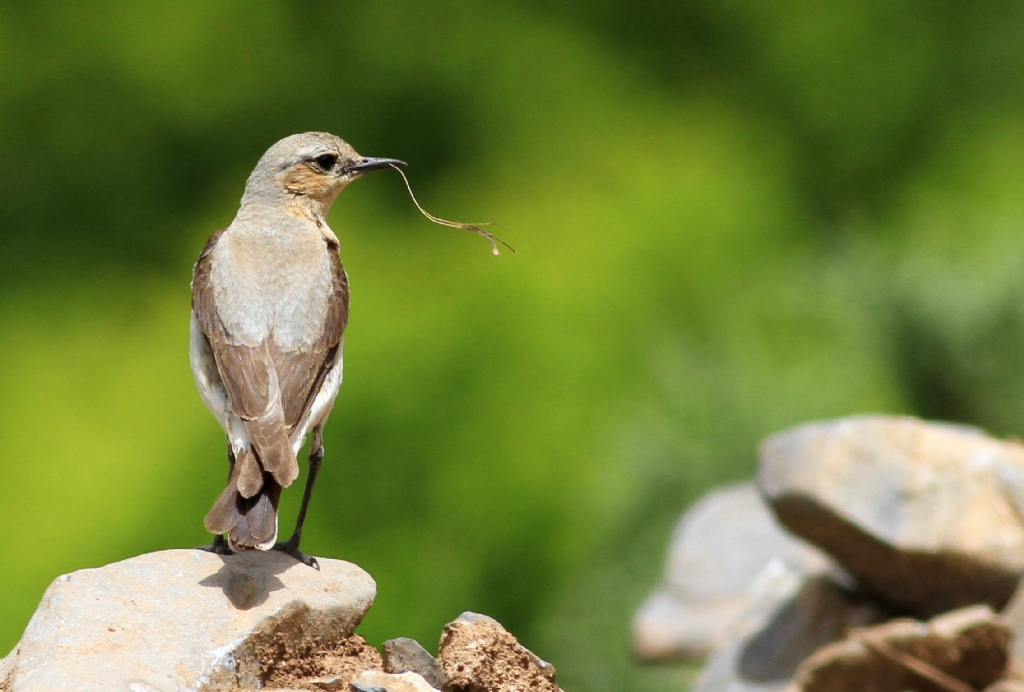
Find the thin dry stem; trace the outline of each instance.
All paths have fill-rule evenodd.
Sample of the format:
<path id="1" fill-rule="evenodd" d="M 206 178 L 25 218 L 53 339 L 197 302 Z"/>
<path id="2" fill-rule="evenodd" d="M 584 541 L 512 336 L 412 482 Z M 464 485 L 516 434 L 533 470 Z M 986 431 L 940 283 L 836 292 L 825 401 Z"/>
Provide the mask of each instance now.
<path id="1" fill-rule="evenodd" d="M 390 164 L 390 167 L 397 171 L 402 177 L 412 200 L 420 212 L 431 221 L 437 224 L 449 227 L 463 229 L 472 231 L 482 236 L 488 240 L 492 247 L 492 251 L 495 256 L 500 255 L 500 251 L 498 247 L 498 243 L 502 244 L 514 253 L 516 253 L 515 249 L 504 241 L 490 233 L 480 228 L 480 226 L 491 225 L 499 225 L 492 223 L 481 223 L 471 224 L 455 221 L 449 221 L 433 215 L 426 211 L 419 203 L 411 189 L 410 183 L 402 170 L 394 164 Z"/>

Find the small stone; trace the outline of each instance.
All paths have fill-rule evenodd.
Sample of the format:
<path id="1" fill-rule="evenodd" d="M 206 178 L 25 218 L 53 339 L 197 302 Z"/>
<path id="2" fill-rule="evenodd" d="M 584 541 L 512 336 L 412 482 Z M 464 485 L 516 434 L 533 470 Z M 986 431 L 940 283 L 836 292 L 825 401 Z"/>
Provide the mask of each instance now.
<path id="1" fill-rule="evenodd" d="M 533 692 L 561 692 L 556 683 L 554 668 L 537 657 L 524 647 L 493 618 L 475 613 L 467 612 L 444 627 L 440 643 L 438 659 L 450 683 L 446 692 L 522 692 L 526 690 Z"/>
<path id="2" fill-rule="evenodd" d="M 407 672 L 395 674 L 373 669 L 365 671 L 350 683 L 350 687 L 353 692 L 438 692 L 438 689 L 432 686 L 421 676 L 413 672 Z"/>
<path id="3" fill-rule="evenodd" d="M 414 672 L 421 676 L 432 686 L 438 689 L 443 688 L 448 681 L 439 662 L 423 647 L 414 639 L 402 637 L 386 641 L 383 645 L 383 671 L 398 674 L 408 672 Z"/>
<path id="4" fill-rule="evenodd" d="M 712 491 L 683 515 L 674 531 L 662 583 L 640 608 L 633 619 L 633 642 L 635 655 L 642 660 L 668 660 L 703 657 L 726 643 L 731 625 L 749 606 L 751 586 L 772 561 L 780 561 L 797 573 L 810 575 L 837 570 L 834 563 L 819 550 L 786 532 L 778 523 L 752 483 L 744 483 Z"/>
<path id="5" fill-rule="evenodd" d="M 322 676 L 307 678 L 304 682 L 319 689 L 331 691 L 340 690 L 346 687 L 351 678 L 343 675 L 331 675 L 327 676 Z"/>
<path id="6" fill-rule="evenodd" d="M 983 689 L 1004 677 L 1008 664 L 1011 630 L 986 606 L 974 606 L 939 616 L 927 623 L 906 619 L 895 620 L 872 628 L 852 632 L 845 640 L 823 648 L 803 663 L 787 692 L 901 692 L 912 689 L 921 692 L 947 692 L 951 686 L 938 684 L 912 669 L 915 663 L 920 663 L 972 689 Z"/>
<path id="7" fill-rule="evenodd" d="M 825 575 L 807 576 L 780 564 L 762 574 L 752 589 L 750 605 L 730 630 L 731 640 L 712 655 L 693 688 L 692 692 L 779 692 L 789 684 L 802 661 L 823 646 L 842 638 L 850 627 L 859 627 L 883 621 L 888 615 L 872 603 L 847 591 Z"/>
<path id="8" fill-rule="evenodd" d="M 68 689 L 89 692 L 117 689 L 147 691 L 288 687 L 304 677 L 349 671 L 349 679 L 368 667 L 380 667 L 380 655 L 352 633 L 374 600 L 376 583 L 359 567 L 339 560 L 321 559 L 319 572 L 278 551 L 245 553 L 223 556 L 197 550 L 173 550 L 148 554 L 95 569 L 87 569 L 57 578 L 49 587 L 22 638 L 0 670 L 10 667 L 10 692 L 29 692 Z"/>
<path id="9" fill-rule="evenodd" d="M 958 425 L 930 423 L 907 417 L 860 416 L 800 426 L 769 437 L 761 446 L 758 484 L 782 525 L 821 548 L 857 579 L 862 586 L 895 610 L 929 616 L 980 602 L 997 610 L 1006 605 L 1024 573 L 1024 479 L 1024 445 L 993 439 L 976 429 Z"/>
<path id="10" fill-rule="evenodd" d="M 1024 681 L 1018 680 L 1008 679 L 999 681 L 990 686 L 985 688 L 984 692 L 1024 692 Z"/>

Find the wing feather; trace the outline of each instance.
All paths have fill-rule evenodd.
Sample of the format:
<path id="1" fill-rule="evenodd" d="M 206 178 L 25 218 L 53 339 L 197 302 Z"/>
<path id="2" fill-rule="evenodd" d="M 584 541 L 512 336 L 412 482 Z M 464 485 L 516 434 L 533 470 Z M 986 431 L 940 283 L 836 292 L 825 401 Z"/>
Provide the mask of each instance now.
<path id="1" fill-rule="evenodd" d="M 223 231 L 219 231 L 210 238 L 196 265 L 193 280 L 193 306 L 199 326 L 207 338 L 233 410 L 243 421 L 263 469 L 271 473 L 281 486 L 289 486 L 299 473 L 290 438 L 305 417 L 334 362 L 348 318 L 349 290 L 337 243 L 332 239 L 324 239 L 331 262 L 333 286 L 322 336 L 306 349 L 284 351 L 271 338 L 255 346 L 248 346 L 233 338 L 218 315 L 210 275 L 210 256 Z M 257 490 L 257 469 L 246 467 L 235 480 L 244 497 L 251 497 Z"/>

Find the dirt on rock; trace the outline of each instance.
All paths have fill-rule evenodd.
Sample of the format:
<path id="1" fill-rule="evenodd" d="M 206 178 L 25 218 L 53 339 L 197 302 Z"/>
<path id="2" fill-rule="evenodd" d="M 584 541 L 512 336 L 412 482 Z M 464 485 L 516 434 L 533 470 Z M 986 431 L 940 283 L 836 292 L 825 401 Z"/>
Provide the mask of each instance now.
<path id="1" fill-rule="evenodd" d="M 333 689 L 348 690 L 348 683 L 367 669 L 381 667 L 383 661 L 378 651 L 367 643 L 361 636 L 354 635 L 329 648 L 301 650 L 282 654 L 283 648 L 271 647 L 261 653 L 260 660 L 266 661 L 260 675 L 264 690 L 286 689 L 325 690 L 323 680 L 331 680 Z"/>
<path id="2" fill-rule="evenodd" d="M 495 620 L 475 613 L 464 613 L 459 619 L 446 625 L 440 643 L 438 659 L 448 678 L 447 692 L 561 692 L 555 681 L 554 668 L 531 653 Z"/>

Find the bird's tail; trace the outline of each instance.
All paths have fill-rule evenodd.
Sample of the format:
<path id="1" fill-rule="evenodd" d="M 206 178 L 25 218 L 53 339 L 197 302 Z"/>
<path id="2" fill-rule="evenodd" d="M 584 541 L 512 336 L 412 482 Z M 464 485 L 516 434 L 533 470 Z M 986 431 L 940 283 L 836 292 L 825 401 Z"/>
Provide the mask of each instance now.
<path id="1" fill-rule="evenodd" d="M 229 481 L 203 522 L 209 532 L 219 535 L 227 534 L 230 548 L 236 551 L 257 550 L 269 550 L 276 542 L 278 526 L 278 507 L 282 487 L 269 472 L 263 471 L 262 466 L 253 451 L 249 449 L 236 454 L 236 462 Z"/>

